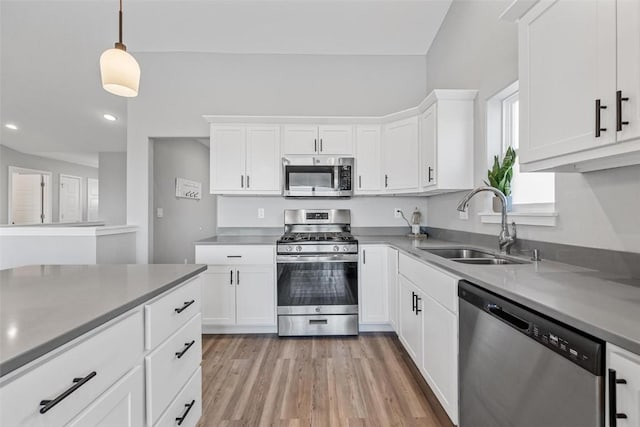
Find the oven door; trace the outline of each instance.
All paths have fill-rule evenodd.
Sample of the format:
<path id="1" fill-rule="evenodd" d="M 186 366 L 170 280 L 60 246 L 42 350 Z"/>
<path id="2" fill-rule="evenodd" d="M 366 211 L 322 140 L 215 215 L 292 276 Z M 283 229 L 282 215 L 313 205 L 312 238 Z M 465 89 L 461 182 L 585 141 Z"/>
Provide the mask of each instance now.
<path id="1" fill-rule="evenodd" d="M 277 276 L 278 311 L 278 315 L 295 314 L 358 314 L 358 286 L 357 273 L 358 269 L 357 254 L 337 254 L 335 255 L 313 255 L 309 256 L 281 255 L 277 257 Z"/>

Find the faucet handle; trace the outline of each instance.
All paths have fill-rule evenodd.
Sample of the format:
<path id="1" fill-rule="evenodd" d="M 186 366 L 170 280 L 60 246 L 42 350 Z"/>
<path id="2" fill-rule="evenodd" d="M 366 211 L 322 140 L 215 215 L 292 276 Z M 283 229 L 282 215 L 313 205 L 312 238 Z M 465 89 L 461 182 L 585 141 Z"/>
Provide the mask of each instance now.
<path id="1" fill-rule="evenodd" d="M 515 221 L 513 221 L 511 225 L 512 225 L 512 232 L 511 237 L 515 240 L 517 236 L 517 229 Z"/>

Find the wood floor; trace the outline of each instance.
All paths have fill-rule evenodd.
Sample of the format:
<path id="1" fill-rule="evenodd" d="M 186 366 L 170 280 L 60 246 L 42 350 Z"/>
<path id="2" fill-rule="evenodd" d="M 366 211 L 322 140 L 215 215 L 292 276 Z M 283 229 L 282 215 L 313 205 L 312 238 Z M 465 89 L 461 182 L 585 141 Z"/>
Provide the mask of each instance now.
<path id="1" fill-rule="evenodd" d="M 416 380 L 415 368 L 393 334 L 365 334 L 352 338 L 279 338 L 273 335 L 203 335 L 203 414 L 199 427 L 246 426 L 400 426 L 447 427 L 451 425 L 438 404 L 431 405 L 429 399 L 434 399 L 424 382 Z"/>

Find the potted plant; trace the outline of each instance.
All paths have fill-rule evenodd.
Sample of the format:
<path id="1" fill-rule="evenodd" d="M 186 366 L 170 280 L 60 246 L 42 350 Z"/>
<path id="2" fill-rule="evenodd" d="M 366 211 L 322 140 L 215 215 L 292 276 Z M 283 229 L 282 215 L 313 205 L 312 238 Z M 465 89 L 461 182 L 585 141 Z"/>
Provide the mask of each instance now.
<path id="1" fill-rule="evenodd" d="M 516 155 L 515 150 L 511 147 L 509 147 L 506 152 L 501 163 L 498 156 L 494 156 L 494 160 L 493 167 L 488 170 L 488 182 L 485 180 L 485 184 L 497 189 L 501 191 L 507 198 L 507 210 L 510 211 L 512 207 L 511 187 L 511 183 L 513 176 L 513 169 L 516 159 Z M 498 198 L 494 196 L 493 201 L 493 212 L 500 212 L 501 210 L 500 202 Z"/>

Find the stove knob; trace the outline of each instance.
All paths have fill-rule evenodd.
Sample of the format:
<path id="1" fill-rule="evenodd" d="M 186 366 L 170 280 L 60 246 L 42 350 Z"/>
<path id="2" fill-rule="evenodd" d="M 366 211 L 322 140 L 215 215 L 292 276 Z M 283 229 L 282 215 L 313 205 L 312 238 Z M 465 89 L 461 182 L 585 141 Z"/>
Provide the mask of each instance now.
<path id="1" fill-rule="evenodd" d="M 339 247 L 338 246 L 334 246 L 333 249 L 335 251 L 339 251 Z"/>
<path id="2" fill-rule="evenodd" d="M 300 252 L 301 250 L 302 252 L 302 248 L 299 244 L 297 247 L 296 245 L 296 251 Z"/>
<path id="3" fill-rule="evenodd" d="M 293 247 L 291 246 L 287 246 L 287 251 L 291 252 L 293 249 Z"/>
<path id="4" fill-rule="evenodd" d="M 343 251 L 347 251 L 348 250 L 347 246 L 344 246 L 343 249 Z"/>

